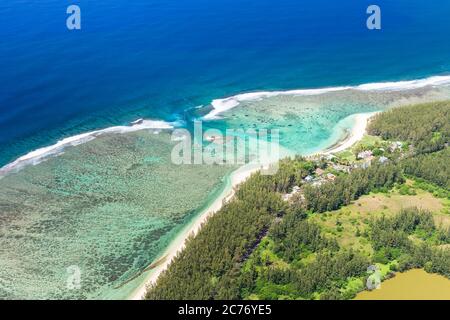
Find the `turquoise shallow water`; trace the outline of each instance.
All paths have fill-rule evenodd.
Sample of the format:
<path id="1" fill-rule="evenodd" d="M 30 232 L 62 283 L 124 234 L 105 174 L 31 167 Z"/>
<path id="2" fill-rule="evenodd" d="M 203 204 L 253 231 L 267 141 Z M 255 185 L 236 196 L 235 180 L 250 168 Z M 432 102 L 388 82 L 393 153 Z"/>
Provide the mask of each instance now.
<path id="1" fill-rule="evenodd" d="M 225 187 L 227 175 L 237 167 L 217 165 L 174 165 L 170 158 L 173 147 L 180 142 L 170 140 L 170 130 L 156 130 L 147 129 L 136 132 L 104 134 L 86 143 L 64 149 L 63 153 L 33 166 L 26 166 L 17 172 L 12 172 L 0 179 L 0 298 L 55 299 L 114 299 L 127 297 L 146 275 L 140 273 L 159 257 L 173 240 Z M 328 147 L 340 139 L 354 124 L 351 114 L 383 110 L 397 105 L 450 98 L 450 88 L 446 86 L 428 87 L 410 90 L 364 91 L 347 90 L 310 96 L 284 95 L 244 102 L 221 114 L 220 118 L 203 122 L 204 128 L 280 129 L 280 145 L 294 154 L 306 154 Z M 69 286 L 74 265 L 80 272 L 80 287 L 75 289 Z M 211 111 L 211 107 L 194 111 L 203 114 Z"/>
<path id="2" fill-rule="evenodd" d="M 308 154 L 325 148 L 338 141 L 343 134 L 344 127 L 351 128 L 351 121 L 341 122 L 352 114 L 380 111 L 397 106 L 450 98 L 448 85 L 434 87 L 430 86 L 406 90 L 400 85 L 394 90 L 362 90 L 351 89 L 334 91 L 329 89 L 326 93 L 308 95 L 300 94 L 282 94 L 269 97 L 261 98 L 262 94 L 256 94 L 257 98 L 242 101 L 235 107 L 218 114 L 217 119 L 206 121 L 205 127 L 211 126 L 221 128 L 259 128 L 278 129 L 280 133 L 280 145 L 298 154 Z M 210 107 L 203 110 L 207 114 L 214 109 Z"/>
<path id="3" fill-rule="evenodd" d="M 382 31 L 371 31 L 366 28 L 366 10 L 372 1 L 339 0 L 258 0 L 137 0 L 133 1 L 115 0 L 79 1 L 82 14 L 82 30 L 75 32 L 68 31 L 65 22 L 68 3 L 58 0 L 1 0 L 0 8 L 0 166 L 32 150 L 54 143 L 60 139 L 96 129 L 125 124 L 142 117 L 169 120 L 184 119 L 186 109 L 209 104 L 211 100 L 250 91 L 313 88 L 387 81 L 411 80 L 450 72 L 450 42 L 446 41 L 450 33 L 450 2 L 446 0 L 377 0 L 382 12 Z"/>
<path id="4" fill-rule="evenodd" d="M 382 31 L 369 31 L 366 27 L 366 10 L 371 1 L 297 0 L 215 0 L 137 0 L 79 1 L 82 12 L 82 31 L 70 33 L 65 26 L 67 3 L 55 0 L 23 1 L 2 0 L 0 7 L 0 166 L 4 165 L 31 151 L 84 132 L 125 124 L 140 118 L 184 121 L 185 127 L 192 128 L 192 120 L 210 112 L 212 100 L 247 92 L 350 85 L 386 81 L 411 80 L 449 73 L 450 1 L 377 0 L 382 12 Z M 196 217 L 201 207 L 211 201 L 223 186 L 223 180 L 232 168 L 215 166 L 174 166 L 168 159 L 174 143 L 169 141 L 168 132 L 157 135 L 144 131 L 117 135 L 106 135 L 79 146 L 66 148 L 60 156 L 0 179 L 0 298 L 123 298 L 139 281 L 122 286 L 158 257 L 180 230 Z M 295 154 L 315 152 L 336 142 L 352 124 L 351 114 L 385 109 L 394 105 L 448 98 L 448 88 L 423 88 L 418 90 L 364 91 L 353 90 L 308 96 L 285 95 L 242 102 L 236 107 L 220 115 L 224 118 L 203 123 L 205 128 L 271 128 L 280 130 L 281 145 Z M 79 266 L 81 287 L 75 290 L 66 288 L 72 266 Z"/>
<path id="5" fill-rule="evenodd" d="M 73 299 L 123 297 L 127 296 L 120 289 L 122 285 L 145 269 L 170 242 L 180 229 L 193 218 L 199 208 L 222 189 L 222 180 L 231 168 L 216 166 L 189 166 L 182 169 L 170 162 L 170 152 L 174 144 L 167 133 L 154 134 L 145 130 L 131 134 L 106 135 L 83 145 L 67 149 L 63 155 L 48 160 L 36 166 L 29 166 L 0 180 L 0 201 L 2 212 L 0 219 L 0 280 L 0 298 L 52 299 L 67 298 Z M 80 290 L 71 290 L 68 286 L 71 265 L 79 268 L 81 275 Z"/>

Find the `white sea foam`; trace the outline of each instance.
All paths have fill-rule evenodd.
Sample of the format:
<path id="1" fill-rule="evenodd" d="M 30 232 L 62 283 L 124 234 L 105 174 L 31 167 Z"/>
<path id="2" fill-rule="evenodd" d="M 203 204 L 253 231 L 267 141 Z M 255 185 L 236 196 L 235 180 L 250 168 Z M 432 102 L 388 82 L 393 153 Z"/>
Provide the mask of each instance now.
<path id="1" fill-rule="evenodd" d="M 316 95 L 332 92 L 348 90 L 369 91 L 396 91 L 409 90 L 427 87 L 428 86 L 433 86 L 450 85 L 450 76 L 434 76 L 429 78 L 409 81 L 387 82 L 363 84 L 356 86 L 348 86 L 334 87 L 315 89 L 305 89 L 282 91 L 266 91 L 240 94 L 230 97 L 222 99 L 214 99 L 211 104 L 214 109 L 202 119 L 209 120 L 217 119 L 220 114 L 237 106 L 242 102 L 249 101 L 256 101 L 272 97 L 283 95 L 303 96 Z"/>
<path id="2" fill-rule="evenodd" d="M 242 102 L 249 101 L 256 101 L 272 97 L 283 95 L 305 96 L 312 95 L 318 95 L 326 93 L 347 90 L 370 91 L 394 91 L 409 90 L 432 86 L 450 85 L 450 76 L 434 76 L 429 78 L 407 81 L 374 83 L 364 84 L 356 86 L 346 86 L 315 89 L 305 89 L 282 91 L 268 91 L 245 93 L 222 99 L 214 99 L 211 104 L 214 109 L 202 118 L 206 120 L 212 120 L 217 118 L 220 114 L 237 106 Z M 147 129 L 172 129 L 175 124 L 157 120 L 147 120 L 139 119 L 136 121 L 132 122 L 130 126 L 117 126 L 73 136 L 62 140 L 53 145 L 35 150 L 0 168 L 0 177 L 14 170 L 17 170 L 29 164 L 36 165 L 49 157 L 61 154 L 66 147 L 71 146 L 75 146 L 89 141 L 102 134 L 109 133 L 124 133 Z"/>
<path id="3" fill-rule="evenodd" d="M 139 119 L 138 121 L 132 122 L 130 126 L 116 126 L 72 136 L 59 141 L 53 145 L 41 148 L 33 151 L 0 168 L 0 178 L 12 171 L 17 171 L 27 165 L 34 165 L 38 164 L 52 156 L 56 156 L 62 154 L 65 148 L 72 146 L 76 146 L 90 141 L 103 134 L 111 133 L 122 134 L 147 129 L 171 129 L 174 127 L 174 123 L 169 123 L 164 121 Z"/>

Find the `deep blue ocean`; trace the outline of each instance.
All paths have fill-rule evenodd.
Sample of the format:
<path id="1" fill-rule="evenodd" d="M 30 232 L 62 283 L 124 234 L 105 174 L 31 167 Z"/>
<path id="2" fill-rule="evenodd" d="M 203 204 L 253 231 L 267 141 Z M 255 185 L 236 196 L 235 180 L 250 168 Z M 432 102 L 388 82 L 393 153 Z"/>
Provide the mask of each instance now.
<path id="1" fill-rule="evenodd" d="M 1 0 L 0 5 L 0 166 L 34 149 L 53 143 L 62 138 L 86 131 L 126 123 L 142 117 L 170 120 L 184 119 L 186 109 L 208 104 L 214 99 L 249 91 L 313 88 L 421 78 L 450 73 L 450 1 L 446 0 L 377 0 L 373 1 L 359 0 L 258 0 L 138 0 L 134 1 L 116 0 L 77 1 L 57 0 Z M 369 4 L 378 4 L 382 11 L 382 30 L 369 31 L 366 27 L 366 10 Z M 66 28 L 66 9 L 72 3 L 81 7 L 82 30 L 70 31 Z"/>

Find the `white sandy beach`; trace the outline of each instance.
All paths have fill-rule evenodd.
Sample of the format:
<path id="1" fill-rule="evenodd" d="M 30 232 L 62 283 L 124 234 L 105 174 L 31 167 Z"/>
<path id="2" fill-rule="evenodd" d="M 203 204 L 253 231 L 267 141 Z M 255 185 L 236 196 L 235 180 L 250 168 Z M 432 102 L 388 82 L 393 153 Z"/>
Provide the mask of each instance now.
<path id="1" fill-rule="evenodd" d="M 129 297 L 130 300 L 143 300 L 148 286 L 155 283 L 162 272 L 164 272 L 177 254 L 179 252 L 184 249 L 187 238 L 192 234 L 196 235 L 208 218 L 221 209 L 222 206 L 233 197 L 236 187 L 257 171 L 260 170 L 260 166 L 251 163 L 243 166 L 231 174 L 229 183 L 219 197 L 206 209 L 197 217 L 195 221 L 186 227 L 169 246 L 161 256 L 162 257 L 148 273 L 144 281 Z M 347 138 L 326 151 L 322 152 L 324 154 L 336 153 L 344 150 L 352 146 L 364 136 L 369 119 L 377 112 L 373 113 L 365 113 L 355 115 L 355 124 Z"/>
<path id="2" fill-rule="evenodd" d="M 162 255 L 163 258 L 160 261 L 153 269 L 149 271 L 144 283 L 137 288 L 130 296 L 128 300 L 142 300 L 144 297 L 148 286 L 155 283 L 160 275 L 170 264 L 179 251 L 184 249 L 187 238 L 191 235 L 196 235 L 208 218 L 221 209 L 223 205 L 233 197 L 236 187 L 248 178 L 254 173 L 261 169 L 259 166 L 248 164 L 233 172 L 229 178 L 230 182 L 229 183 L 219 197 L 206 209 L 197 217 L 195 221 L 186 227 L 169 246 Z"/>
<path id="3" fill-rule="evenodd" d="M 370 113 L 363 113 L 355 115 L 355 123 L 349 136 L 344 140 L 331 148 L 325 151 L 321 153 L 328 154 L 337 153 L 345 150 L 351 147 L 356 143 L 361 140 L 366 132 L 366 129 L 370 118 L 380 112 L 372 112 Z"/>

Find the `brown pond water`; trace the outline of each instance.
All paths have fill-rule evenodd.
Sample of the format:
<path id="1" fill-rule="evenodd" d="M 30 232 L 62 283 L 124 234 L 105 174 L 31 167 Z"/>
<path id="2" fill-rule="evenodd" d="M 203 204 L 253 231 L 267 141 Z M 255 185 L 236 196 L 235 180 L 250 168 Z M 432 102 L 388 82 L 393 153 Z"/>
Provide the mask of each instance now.
<path id="1" fill-rule="evenodd" d="M 450 300 L 450 280 L 440 275 L 427 273 L 422 269 L 415 269 L 403 273 L 399 273 L 393 278 L 382 282 L 380 289 L 371 291 L 365 291 L 358 294 L 355 300 Z"/>

